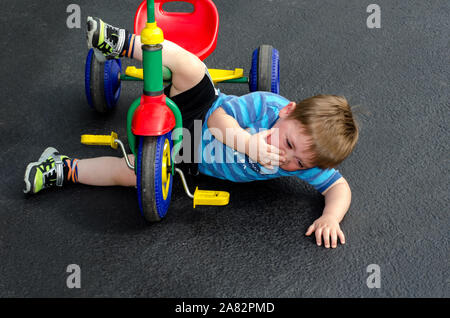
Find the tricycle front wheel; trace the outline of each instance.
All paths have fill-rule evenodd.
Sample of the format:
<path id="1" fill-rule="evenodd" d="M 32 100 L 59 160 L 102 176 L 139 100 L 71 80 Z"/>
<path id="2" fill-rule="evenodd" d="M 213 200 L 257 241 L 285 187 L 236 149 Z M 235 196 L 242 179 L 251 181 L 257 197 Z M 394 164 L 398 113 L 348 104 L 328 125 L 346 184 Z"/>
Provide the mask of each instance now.
<path id="1" fill-rule="evenodd" d="M 173 144 L 170 132 L 161 136 L 153 136 L 139 137 L 136 161 L 137 190 L 139 206 L 141 213 L 148 222 L 157 222 L 164 218 L 168 210 L 170 204 L 173 181 L 171 155 Z"/>

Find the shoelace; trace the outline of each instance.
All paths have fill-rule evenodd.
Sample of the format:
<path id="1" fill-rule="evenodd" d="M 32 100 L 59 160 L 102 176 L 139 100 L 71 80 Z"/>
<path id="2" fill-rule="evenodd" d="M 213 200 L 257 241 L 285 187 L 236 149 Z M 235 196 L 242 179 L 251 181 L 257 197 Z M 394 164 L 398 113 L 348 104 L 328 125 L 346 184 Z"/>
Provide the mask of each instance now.
<path id="1" fill-rule="evenodd" d="M 47 159 L 42 165 L 37 167 L 42 172 L 43 176 L 43 188 L 46 188 L 51 186 L 56 185 L 57 175 L 57 174 L 53 159 Z M 46 167 L 50 167 L 49 171 Z"/>
<path id="2" fill-rule="evenodd" d="M 106 26 L 106 31 L 107 39 L 111 41 L 114 46 L 116 46 L 119 38 L 119 29 L 114 28 L 110 26 Z"/>
<path id="3" fill-rule="evenodd" d="M 98 49 L 105 55 L 110 55 L 113 51 L 114 50 L 111 44 L 115 47 L 117 45 L 119 38 L 119 29 L 117 29 L 107 25 L 105 33 L 106 33 L 105 41 L 98 45 L 97 49 Z"/>
<path id="4" fill-rule="evenodd" d="M 97 46 L 97 49 L 101 51 L 104 55 L 108 55 L 112 53 L 112 49 L 111 46 L 110 46 L 105 42 L 101 43 L 101 44 Z"/>

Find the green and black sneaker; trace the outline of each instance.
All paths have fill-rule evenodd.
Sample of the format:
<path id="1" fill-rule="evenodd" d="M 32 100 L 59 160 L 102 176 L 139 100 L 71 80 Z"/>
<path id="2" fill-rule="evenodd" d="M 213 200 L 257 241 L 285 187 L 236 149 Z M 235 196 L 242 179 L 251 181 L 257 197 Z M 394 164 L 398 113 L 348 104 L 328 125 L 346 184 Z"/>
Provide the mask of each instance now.
<path id="1" fill-rule="evenodd" d="M 94 48 L 98 50 L 107 58 L 118 58 L 122 52 L 126 43 L 128 35 L 126 30 L 118 28 L 106 23 L 98 18 L 89 16 L 87 19 L 87 43 L 89 48 Z"/>
<path id="2" fill-rule="evenodd" d="M 52 147 L 48 147 L 41 155 L 38 161 L 28 164 L 24 178 L 25 186 L 24 193 L 34 194 L 44 189 L 57 186 L 63 186 L 64 180 L 64 160 L 70 159 L 68 156 L 60 155 L 56 149 Z"/>

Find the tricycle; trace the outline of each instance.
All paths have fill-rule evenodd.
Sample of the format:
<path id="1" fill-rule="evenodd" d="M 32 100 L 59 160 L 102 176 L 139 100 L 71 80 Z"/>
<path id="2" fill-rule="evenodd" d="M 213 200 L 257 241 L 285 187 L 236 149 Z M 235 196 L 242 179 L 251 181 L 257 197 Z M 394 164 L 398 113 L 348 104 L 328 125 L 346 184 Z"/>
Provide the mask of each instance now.
<path id="1" fill-rule="evenodd" d="M 141 34 L 142 50 L 142 70 L 130 65 L 123 73 L 121 59 L 115 58 L 106 60 L 92 48 L 88 53 L 85 66 L 85 91 L 88 102 L 92 109 L 100 113 L 105 113 L 113 109 L 118 103 L 123 82 L 132 81 L 143 81 L 143 94 L 132 103 L 127 114 L 127 134 L 129 147 L 135 158 L 134 163 L 130 162 L 124 144 L 113 131 L 110 135 L 82 135 L 81 140 L 82 144 L 110 146 L 115 149 L 120 147 L 127 165 L 136 175 L 137 194 L 140 212 L 147 221 L 158 222 L 166 216 L 171 200 L 173 179 L 175 172 L 180 175 L 186 194 L 193 199 L 194 208 L 198 205 L 226 205 L 229 201 L 229 193 L 222 191 L 201 190 L 197 189 L 191 194 L 182 170 L 175 167 L 174 159 L 181 147 L 182 134 L 171 134 L 176 129 L 182 127 L 182 115 L 176 104 L 164 94 L 164 85 L 171 82 L 171 71 L 162 65 L 162 43 L 165 38 L 193 53 L 203 60 L 215 50 L 219 26 L 219 15 L 216 7 L 211 0 L 190 0 L 176 1 L 190 4 L 193 9 L 188 12 L 168 11 L 166 5 L 175 0 L 145 0 L 138 7 L 134 20 L 134 34 Z M 241 67 L 232 70 L 208 69 L 214 83 L 248 83 L 250 91 L 268 91 L 279 94 L 279 52 L 270 45 L 262 45 L 253 51 L 251 67 L 248 78 L 244 76 L 244 71 Z"/>

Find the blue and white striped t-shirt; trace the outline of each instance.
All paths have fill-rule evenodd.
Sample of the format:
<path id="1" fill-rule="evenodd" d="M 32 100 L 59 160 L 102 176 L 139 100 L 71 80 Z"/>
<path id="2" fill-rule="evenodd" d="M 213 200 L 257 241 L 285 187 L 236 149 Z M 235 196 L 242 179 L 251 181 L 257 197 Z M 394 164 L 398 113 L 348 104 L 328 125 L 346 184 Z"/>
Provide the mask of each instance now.
<path id="1" fill-rule="evenodd" d="M 254 92 L 240 97 L 221 93 L 207 113 L 202 128 L 202 138 L 201 145 L 198 149 L 198 158 L 202 158 L 198 166 L 200 173 L 215 177 L 236 182 L 245 182 L 269 179 L 287 176 L 296 176 L 302 180 L 307 182 L 320 192 L 324 192 L 332 184 L 341 177 L 339 171 L 332 169 L 322 169 L 315 167 L 306 170 L 286 171 L 277 166 L 272 170 L 264 167 L 248 158 L 245 154 L 238 152 L 222 143 L 213 136 L 208 128 L 207 123 L 208 118 L 218 107 L 222 107 L 226 113 L 236 119 L 241 127 L 249 130 L 252 134 L 271 128 L 279 117 L 279 111 L 290 101 L 276 94 L 265 92 Z"/>

